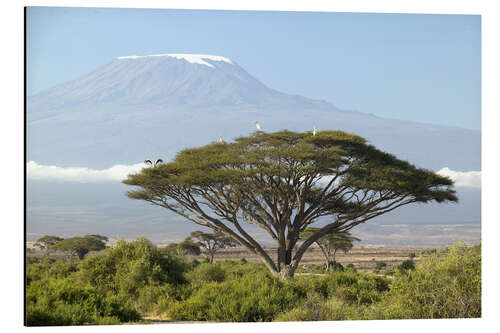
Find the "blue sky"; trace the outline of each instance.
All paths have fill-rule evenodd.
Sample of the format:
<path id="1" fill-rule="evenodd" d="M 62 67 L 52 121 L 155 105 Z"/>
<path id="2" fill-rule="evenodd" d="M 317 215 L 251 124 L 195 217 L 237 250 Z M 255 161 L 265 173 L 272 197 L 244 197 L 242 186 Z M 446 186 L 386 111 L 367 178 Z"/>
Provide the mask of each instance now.
<path id="1" fill-rule="evenodd" d="M 30 7 L 27 11 L 27 53 L 28 95 L 32 94 L 87 73 L 119 56 L 165 53 L 196 53 L 220 55 L 230 58 L 268 86 L 281 91 L 328 101 L 340 108 L 375 114 L 384 117 L 480 129 L 481 115 L 481 17 L 476 15 L 359 14 L 343 13 L 171 10 L 159 9 L 111 9 Z"/>

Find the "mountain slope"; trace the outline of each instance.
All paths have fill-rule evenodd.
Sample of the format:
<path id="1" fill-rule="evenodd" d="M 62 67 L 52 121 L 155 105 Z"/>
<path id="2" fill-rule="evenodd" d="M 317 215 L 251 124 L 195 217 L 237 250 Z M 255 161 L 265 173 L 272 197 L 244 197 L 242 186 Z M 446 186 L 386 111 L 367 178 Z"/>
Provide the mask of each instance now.
<path id="1" fill-rule="evenodd" d="M 148 157 L 170 159 L 179 149 L 206 144 L 222 136 L 226 141 L 253 132 L 255 120 L 259 120 L 265 132 L 285 129 L 305 131 L 315 126 L 320 129 L 339 129 L 364 136 L 378 147 L 420 166 L 436 170 L 445 167 L 460 171 L 480 170 L 480 131 L 386 119 L 360 113 L 340 110 L 328 103 L 294 95 L 285 94 L 269 88 L 250 75 L 241 67 L 227 58 L 203 55 L 158 55 L 137 57 L 121 57 L 76 80 L 65 83 L 28 98 L 27 107 L 27 157 L 41 164 L 54 164 L 60 166 L 84 166 L 94 168 L 102 168 L 117 164 L 134 164 Z"/>

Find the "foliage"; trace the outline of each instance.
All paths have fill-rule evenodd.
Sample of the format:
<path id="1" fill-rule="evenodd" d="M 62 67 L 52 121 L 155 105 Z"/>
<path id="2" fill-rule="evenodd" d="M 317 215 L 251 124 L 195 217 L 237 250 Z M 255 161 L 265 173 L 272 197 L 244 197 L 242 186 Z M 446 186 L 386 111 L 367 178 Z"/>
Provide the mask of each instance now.
<path id="1" fill-rule="evenodd" d="M 176 256 L 166 256 L 146 239 L 140 238 L 132 242 L 119 241 L 115 246 L 83 260 L 57 260 L 46 258 L 37 262 L 27 262 L 27 323 L 31 326 L 55 325 L 114 324 L 137 321 L 147 313 L 172 320 L 217 321 L 229 322 L 388 319 L 445 318 L 475 318 L 481 316 L 481 246 L 469 247 L 459 244 L 421 259 L 413 270 L 396 269 L 392 280 L 372 274 L 360 273 L 351 267 L 318 275 L 298 275 L 291 279 L 282 281 L 271 274 L 264 264 L 252 264 L 239 260 L 225 260 L 214 263 L 190 264 Z"/>
<path id="2" fill-rule="evenodd" d="M 389 295 L 371 312 L 371 318 L 400 319 L 437 318 L 477 318 L 481 316 L 481 246 L 466 247 L 462 244 L 457 244 L 449 248 L 449 253 L 437 252 L 422 260 L 413 270 L 405 271 L 396 271 Z"/>
<path id="3" fill-rule="evenodd" d="M 184 289 L 179 283 L 184 283 L 184 272 L 190 268 L 189 264 L 177 258 L 166 257 L 144 237 L 132 242 L 118 241 L 116 245 L 82 261 L 46 259 L 37 263 L 28 263 L 27 272 L 27 316 L 29 325 L 71 325 L 94 324 L 113 324 L 138 320 L 141 314 L 158 311 L 172 300 L 180 299 Z"/>
<path id="4" fill-rule="evenodd" d="M 69 276 L 78 270 L 78 263 L 74 260 L 56 260 L 47 258 L 39 262 L 33 263 L 27 265 L 27 282 L 28 287 L 32 281 L 36 281 L 53 278 L 57 279 L 61 278 L 65 278 Z"/>
<path id="5" fill-rule="evenodd" d="M 124 299 L 134 299 L 138 297 L 141 288 L 153 285 L 160 285 L 168 283 L 178 284 L 184 281 L 183 273 L 187 268 L 187 264 L 177 259 L 164 256 L 158 248 L 145 238 L 141 237 L 136 240 L 131 242 L 127 242 L 123 240 L 119 240 L 113 248 L 109 248 L 102 252 L 89 258 L 82 262 L 80 272 L 82 280 L 93 286 L 102 293 L 106 293 L 111 292 Z"/>
<path id="6" fill-rule="evenodd" d="M 179 243 L 172 243 L 160 249 L 162 253 L 164 253 L 170 255 L 184 256 L 189 255 L 199 255 L 201 252 L 200 245 L 194 242 L 187 239 Z"/>
<path id="7" fill-rule="evenodd" d="M 224 234 L 260 257 L 272 273 L 284 279 L 292 277 L 304 253 L 316 240 L 332 232 L 347 231 L 359 224 L 404 205 L 419 202 L 425 203 L 433 201 L 440 202 L 457 201 L 452 181 L 431 171 L 418 168 L 370 145 L 362 137 L 340 131 L 322 131 L 313 136 L 307 132 L 301 133 L 286 131 L 271 133 L 256 133 L 250 136 L 237 138 L 233 143 L 214 143 L 198 148 L 186 149 L 178 153 L 173 161 L 154 168 L 145 168 L 138 174 L 129 175 L 123 183 L 139 187 L 127 193 L 130 198 L 144 200 L 168 209 L 190 221 Z M 278 256 L 274 261 L 261 246 L 245 229 L 244 223 L 254 224 L 263 229 L 272 237 L 278 248 Z M 330 222 L 296 247 L 300 233 L 324 216 L 329 216 Z"/>
<path id="8" fill-rule="evenodd" d="M 42 280 L 32 281 L 27 288 L 27 326 L 36 326 L 71 325 L 96 324 L 117 324 L 121 322 L 135 321 L 140 319 L 139 313 L 125 306 L 116 299 L 95 292 L 95 290 L 89 286 L 84 286 L 80 285 L 73 279 L 69 277 L 59 279 L 47 278 Z"/>
<path id="9" fill-rule="evenodd" d="M 320 294 L 313 292 L 309 292 L 304 300 L 296 307 L 288 311 L 280 313 L 275 317 L 274 321 L 314 321 L 331 320 L 332 316 L 332 308 Z"/>
<path id="10" fill-rule="evenodd" d="M 105 243 L 108 239 L 107 237 L 98 235 L 88 235 L 81 237 L 75 237 L 62 240 L 50 246 L 50 249 L 65 251 L 70 251 L 72 255 L 76 255 L 79 259 L 83 259 L 86 254 L 91 251 L 98 251 L 102 250 L 106 247 Z"/>
<path id="11" fill-rule="evenodd" d="M 52 246 L 63 240 L 63 238 L 56 236 L 55 236 L 46 235 L 36 240 L 36 241 L 33 245 L 44 251 L 48 251 L 50 248 Z"/>
<path id="12" fill-rule="evenodd" d="M 219 266 L 226 271 L 224 280 L 217 282 L 213 281 L 197 285 L 192 292 L 185 300 L 173 302 L 167 311 L 167 315 L 174 320 L 202 320 L 222 322 L 228 322 L 271 321 L 279 313 L 290 308 L 299 301 L 300 295 L 290 286 L 271 276 L 265 267 L 254 268 L 250 267 L 242 267 L 235 264 L 229 267 Z M 248 263 L 244 266 L 253 266 Z M 249 274 L 249 270 L 254 272 Z"/>
<path id="13" fill-rule="evenodd" d="M 385 278 L 373 275 L 358 273 L 352 270 L 345 270 L 347 271 L 329 274 L 326 279 L 327 291 L 327 297 L 334 297 L 346 303 L 353 305 L 364 305 L 374 303 L 381 300 L 385 292 L 389 290 L 389 282 Z"/>
<path id="14" fill-rule="evenodd" d="M 327 267 L 328 267 L 328 271 L 344 271 L 344 266 L 340 263 L 336 261 L 329 261 Z"/>
<path id="15" fill-rule="evenodd" d="M 413 261 L 414 260 L 405 260 L 400 264 L 398 268 L 403 271 L 411 270 L 415 269 L 415 265 Z"/>
<path id="16" fill-rule="evenodd" d="M 186 274 L 188 279 L 191 283 L 199 283 L 197 284 L 212 282 L 221 282 L 225 280 L 226 271 L 219 265 L 215 265 L 207 263 L 198 265 L 194 270 Z"/>
<path id="17" fill-rule="evenodd" d="M 364 309 L 371 305 L 381 301 L 385 296 L 389 289 L 389 283 L 386 279 L 376 276 L 358 273 L 354 269 L 349 268 L 342 272 L 333 272 L 323 276 L 300 276 L 289 282 L 294 288 L 299 295 L 307 295 L 306 298 L 302 297 L 300 302 L 290 310 L 284 312 L 275 316 L 275 321 L 305 321 L 330 320 L 363 319 L 363 314 Z"/>

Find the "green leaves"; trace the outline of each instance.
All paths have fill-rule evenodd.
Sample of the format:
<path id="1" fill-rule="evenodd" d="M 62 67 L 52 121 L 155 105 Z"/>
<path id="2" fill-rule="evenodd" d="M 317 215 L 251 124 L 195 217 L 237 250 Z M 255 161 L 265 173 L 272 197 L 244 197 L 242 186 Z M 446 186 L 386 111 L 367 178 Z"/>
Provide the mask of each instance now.
<path id="1" fill-rule="evenodd" d="M 81 260 L 89 251 L 99 251 L 105 249 L 105 241 L 108 241 L 107 237 L 99 235 L 87 235 L 83 237 L 76 237 L 65 239 L 56 243 L 50 247 L 52 249 L 65 251 L 69 251 L 73 254 L 76 254 Z"/>

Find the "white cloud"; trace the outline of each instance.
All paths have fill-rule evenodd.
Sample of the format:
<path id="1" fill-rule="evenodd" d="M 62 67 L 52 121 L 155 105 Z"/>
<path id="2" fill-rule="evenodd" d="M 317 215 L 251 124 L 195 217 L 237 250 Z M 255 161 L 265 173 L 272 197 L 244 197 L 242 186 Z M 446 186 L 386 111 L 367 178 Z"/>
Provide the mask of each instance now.
<path id="1" fill-rule="evenodd" d="M 470 187 L 481 188 L 481 171 L 472 171 L 464 172 L 451 170 L 446 167 L 436 172 L 442 176 L 447 176 L 455 182 L 455 186 L 460 187 Z"/>
<path id="2" fill-rule="evenodd" d="M 28 179 L 37 180 L 52 180 L 69 181 L 84 182 L 107 181 L 120 181 L 125 179 L 127 175 L 140 172 L 140 170 L 148 165 L 142 163 L 131 165 L 116 165 L 106 169 L 98 170 L 81 167 L 59 167 L 55 166 L 41 165 L 32 160 L 27 163 L 27 175 Z M 437 174 L 448 177 L 454 181 L 456 187 L 470 187 L 481 188 L 481 171 L 475 171 L 463 172 L 451 170 L 446 167 L 438 171 Z M 330 181 L 330 177 L 324 177 L 319 181 L 323 183 Z"/>
<path id="3" fill-rule="evenodd" d="M 131 165 L 116 165 L 106 169 L 98 170 L 81 167 L 62 167 L 42 165 L 30 160 L 27 164 L 27 178 L 34 180 L 52 180 L 69 181 L 84 182 L 107 181 L 120 181 L 126 178 L 128 174 L 140 172 L 142 168 L 146 167 L 146 164 L 142 163 Z"/>

